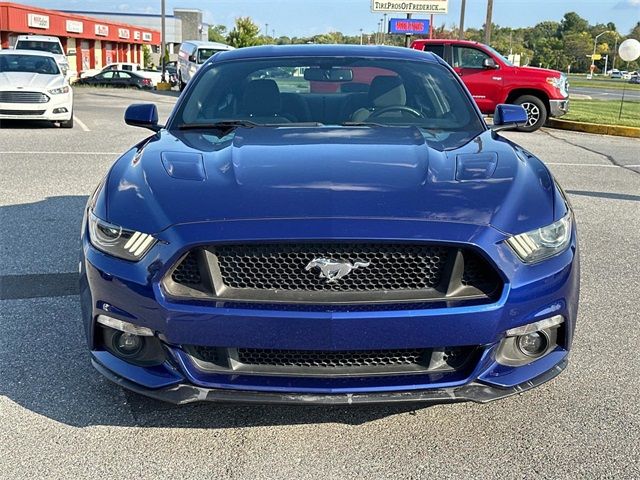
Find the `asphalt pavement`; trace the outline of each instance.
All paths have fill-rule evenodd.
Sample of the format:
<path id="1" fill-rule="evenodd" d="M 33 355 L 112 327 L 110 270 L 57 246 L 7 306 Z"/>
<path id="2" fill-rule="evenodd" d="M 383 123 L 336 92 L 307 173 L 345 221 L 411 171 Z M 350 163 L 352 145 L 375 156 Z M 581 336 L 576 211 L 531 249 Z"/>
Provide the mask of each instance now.
<path id="1" fill-rule="evenodd" d="M 148 131 L 125 126 L 122 120 L 125 105 L 143 101 L 157 102 L 162 119 L 167 117 L 175 98 L 170 94 L 108 90 L 76 89 L 76 128 L 65 130 L 43 124 L 2 123 L 0 135 L 0 479 L 65 478 L 255 478 L 390 479 L 501 478 L 640 478 L 640 331 L 638 324 L 640 285 L 638 254 L 640 215 L 640 140 L 543 129 L 533 134 L 504 133 L 543 159 L 568 193 L 576 212 L 582 253 L 582 288 L 579 318 L 570 367 L 556 379 L 530 392 L 486 405 L 324 407 L 201 405 L 174 407 L 126 392 L 102 378 L 90 365 L 83 336 L 74 279 L 78 268 L 79 227 L 85 201 L 120 152 L 148 136 Z"/>
<path id="2" fill-rule="evenodd" d="M 587 96 L 597 100 L 622 100 L 623 89 L 604 88 L 594 87 L 576 87 L 570 86 L 570 96 L 577 94 L 581 96 Z M 634 101 L 640 101 L 640 90 L 629 85 L 629 86 L 624 93 L 625 100 Z"/>

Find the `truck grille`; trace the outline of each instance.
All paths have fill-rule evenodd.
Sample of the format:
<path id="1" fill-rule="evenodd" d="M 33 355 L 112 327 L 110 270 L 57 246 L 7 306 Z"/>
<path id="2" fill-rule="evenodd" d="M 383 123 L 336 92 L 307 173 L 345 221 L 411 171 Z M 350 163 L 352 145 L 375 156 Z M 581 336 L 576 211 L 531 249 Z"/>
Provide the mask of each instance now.
<path id="1" fill-rule="evenodd" d="M 0 103 L 46 103 L 51 99 L 46 95 L 39 92 L 17 91 L 0 91 Z"/>
<path id="2" fill-rule="evenodd" d="M 441 245 L 372 243 L 288 243 L 278 244 L 219 245 L 191 250 L 171 271 L 163 283 L 169 294 L 180 297 L 206 297 L 216 299 L 254 302 L 309 303 L 363 303 L 418 302 L 468 297 L 487 297 L 497 292 L 500 286 L 499 276 L 486 260 L 474 252 Z"/>
<path id="3" fill-rule="evenodd" d="M 207 371 L 253 374 L 269 373 L 287 375 L 325 375 L 417 373 L 432 372 L 458 371 L 469 364 L 471 360 L 476 359 L 480 350 L 474 346 L 377 350 L 298 350 L 251 348 L 222 348 L 192 345 L 184 347 L 187 354 L 199 369 Z"/>

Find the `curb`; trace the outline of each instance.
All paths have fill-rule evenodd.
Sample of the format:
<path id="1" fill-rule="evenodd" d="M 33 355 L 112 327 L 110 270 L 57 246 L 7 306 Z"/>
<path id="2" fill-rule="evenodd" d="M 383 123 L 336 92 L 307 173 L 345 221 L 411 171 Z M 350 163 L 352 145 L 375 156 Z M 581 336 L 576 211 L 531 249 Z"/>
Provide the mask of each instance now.
<path id="1" fill-rule="evenodd" d="M 640 128 L 636 127 L 618 126 L 599 124 L 595 124 L 556 119 L 548 119 L 546 126 L 557 129 L 577 131 L 579 132 L 606 135 L 621 136 L 635 138 L 640 138 Z"/>

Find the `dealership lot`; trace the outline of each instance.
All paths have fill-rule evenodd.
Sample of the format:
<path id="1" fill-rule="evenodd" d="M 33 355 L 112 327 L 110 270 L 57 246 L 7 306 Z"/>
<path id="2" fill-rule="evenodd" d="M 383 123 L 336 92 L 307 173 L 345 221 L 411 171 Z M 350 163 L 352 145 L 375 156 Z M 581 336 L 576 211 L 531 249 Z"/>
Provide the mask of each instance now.
<path id="1" fill-rule="evenodd" d="M 554 381 L 528 393 L 486 405 L 464 404 L 437 406 L 306 407 L 194 405 L 177 408 L 119 390 L 91 368 L 84 342 L 76 290 L 79 226 L 87 197 L 119 153 L 147 136 L 146 131 L 125 126 L 121 116 L 129 103 L 152 101 L 158 105 L 162 122 L 167 117 L 177 94 L 84 89 L 76 89 L 76 129 L 65 130 L 41 124 L 3 123 L 0 132 L 0 396 L 0 478 L 168 477 L 176 473 L 189 478 L 365 478 L 461 478 L 517 478 L 538 476 L 550 478 L 640 477 L 640 363 L 637 358 L 640 340 L 637 324 L 640 273 L 637 263 L 640 217 L 640 140 L 587 135 L 544 129 L 534 134 L 505 133 L 546 161 L 569 195 L 575 209 L 581 236 L 582 260 L 581 310 L 570 368 Z"/>

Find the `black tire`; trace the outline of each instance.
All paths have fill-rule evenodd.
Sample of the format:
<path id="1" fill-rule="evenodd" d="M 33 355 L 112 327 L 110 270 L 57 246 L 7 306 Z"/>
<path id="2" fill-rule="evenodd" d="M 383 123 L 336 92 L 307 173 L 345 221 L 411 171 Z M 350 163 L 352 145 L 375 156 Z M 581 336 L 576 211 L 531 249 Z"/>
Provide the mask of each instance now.
<path id="1" fill-rule="evenodd" d="M 69 120 L 59 122 L 60 126 L 60 128 L 71 129 L 74 127 L 74 122 L 73 111 Z"/>
<path id="2" fill-rule="evenodd" d="M 518 131 L 527 132 L 532 132 L 537 130 L 545 124 L 547 120 L 548 114 L 547 108 L 541 99 L 532 95 L 524 95 L 519 97 L 512 103 L 523 106 L 527 112 L 528 120 L 525 126 L 519 127 L 517 129 Z"/>

